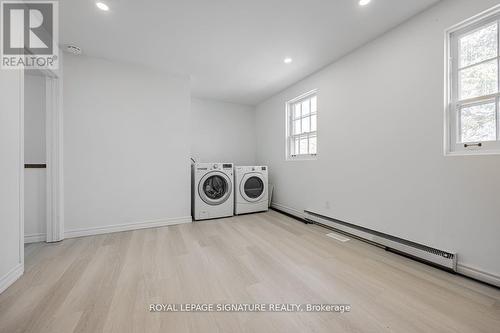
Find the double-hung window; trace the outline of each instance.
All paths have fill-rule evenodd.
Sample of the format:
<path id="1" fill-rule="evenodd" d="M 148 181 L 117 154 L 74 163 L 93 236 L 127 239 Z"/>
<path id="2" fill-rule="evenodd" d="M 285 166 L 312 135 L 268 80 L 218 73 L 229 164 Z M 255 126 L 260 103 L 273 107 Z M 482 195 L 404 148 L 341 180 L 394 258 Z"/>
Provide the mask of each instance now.
<path id="1" fill-rule="evenodd" d="M 500 92 L 499 72 L 500 68 L 499 47 L 500 33 L 499 28 L 500 13 L 496 11 L 482 16 L 459 26 L 448 33 L 449 43 L 448 54 L 449 58 L 448 73 L 447 137 L 447 153 L 457 154 L 500 153 L 500 116 L 499 112 Z"/>
<path id="2" fill-rule="evenodd" d="M 286 152 L 288 160 L 301 159 L 314 159 L 317 155 L 317 115 L 318 111 L 317 104 L 317 91 L 312 91 L 287 102 L 286 109 L 287 131 L 287 147 Z"/>

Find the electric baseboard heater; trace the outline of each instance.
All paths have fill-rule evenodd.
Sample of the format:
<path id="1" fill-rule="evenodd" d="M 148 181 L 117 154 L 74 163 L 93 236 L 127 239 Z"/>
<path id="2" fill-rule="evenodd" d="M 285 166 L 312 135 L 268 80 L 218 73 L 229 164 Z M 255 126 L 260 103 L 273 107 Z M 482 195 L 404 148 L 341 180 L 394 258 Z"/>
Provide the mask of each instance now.
<path id="1" fill-rule="evenodd" d="M 382 246 L 389 250 L 392 250 L 441 267 L 454 272 L 457 272 L 457 254 L 444 251 L 416 243 L 386 234 L 355 225 L 337 220 L 329 217 L 306 210 L 304 218 L 308 221 L 317 224 L 323 225 L 329 227 L 356 237 Z"/>

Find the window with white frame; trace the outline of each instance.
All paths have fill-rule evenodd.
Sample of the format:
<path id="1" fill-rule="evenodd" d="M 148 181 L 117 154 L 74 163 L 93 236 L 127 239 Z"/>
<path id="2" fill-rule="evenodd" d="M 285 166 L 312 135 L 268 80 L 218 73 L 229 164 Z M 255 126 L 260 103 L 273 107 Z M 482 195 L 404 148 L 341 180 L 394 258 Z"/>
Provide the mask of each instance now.
<path id="1" fill-rule="evenodd" d="M 287 159 L 308 159 L 315 158 L 317 154 L 317 91 L 312 91 L 287 102 L 286 108 L 287 118 Z"/>
<path id="2" fill-rule="evenodd" d="M 498 12 L 486 14 L 472 22 L 463 24 L 449 33 L 449 83 L 447 127 L 447 153 L 500 153 L 500 120 L 499 109 L 500 89 L 499 72 L 500 68 L 499 47 L 500 33 L 499 28 L 500 13 Z"/>

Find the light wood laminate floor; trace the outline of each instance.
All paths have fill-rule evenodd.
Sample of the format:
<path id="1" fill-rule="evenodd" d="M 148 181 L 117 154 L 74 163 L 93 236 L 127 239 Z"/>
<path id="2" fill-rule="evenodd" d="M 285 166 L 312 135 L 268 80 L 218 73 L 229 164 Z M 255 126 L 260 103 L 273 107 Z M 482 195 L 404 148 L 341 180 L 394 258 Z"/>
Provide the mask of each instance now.
<path id="1" fill-rule="evenodd" d="M 0 332 L 121 332 L 441 332 L 500 332 L 500 290 L 408 259 L 356 240 L 343 243 L 325 236 L 329 231 L 318 226 L 306 225 L 273 211 L 266 213 L 174 226 L 71 239 L 55 244 L 36 243 L 26 247 L 26 270 L 24 276 L 0 296 Z M 350 313 L 149 313 L 150 303 L 341 303 L 353 305 Z"/>

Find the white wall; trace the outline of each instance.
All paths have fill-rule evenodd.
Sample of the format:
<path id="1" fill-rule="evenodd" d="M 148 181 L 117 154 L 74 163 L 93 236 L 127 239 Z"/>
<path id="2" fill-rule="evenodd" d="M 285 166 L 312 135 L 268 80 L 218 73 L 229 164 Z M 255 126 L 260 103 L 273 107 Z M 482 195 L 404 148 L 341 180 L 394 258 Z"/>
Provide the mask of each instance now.
<path id="1" fill-rule="evenodd" d="M 25 74 L 24 89 L 24 121 L 25 127 L 24 131 L 25 145 L 24 151 L 25 163 L 34 164 L 41 164 L 46 163 L 46 109 L 45 77 L 32 72 L 31 74 Z M 41 241 L 45 240 L 46 228 L 46 169 L 25 169 L 25 174 L 24 187 L 25 191 L 24 232 L 26 242 Z"/>
<path id="2" fill-rule="evenodd" d="M 23 202 L 20 189 L 23 181 L 22 165 L 23 159 L 22 143 L 23 139 L 22 126 L 22 110 L 23 72 L 15 70 L 0 70 L 0 199 L 0 293 L 4 290 L 22 274 L 23 268 L 23 248 L 20 243 L 23 227 L 22 206 Z"/>
<path id="3" fill-rule="evenodd" d="M 500 156 L 443 157 L 444 30 L 449 27 L 498 3 L 492 0 L 452 0 L 444 1 L 375 41 L 275 96 L 257 107 L 258 162 L 270 166 L 270 181 L 276 184 L 274 202 L 295 210 L 311 209 L 329 216 L 434 247 L 458 252 L 460 269 L 470 274 L 472 268 L 500 277 L 500 171 Z M 284 105 L 287 100 L 315 88 L 319 89 L 319 156 L 317 161 L 285 162 L 285 136 Z"/>
<path id="4" fill-rule="evenodd" d="M 46 197 L 46 169 L 32 168 L 24 169 L 24 192 L 24 238 L 26 243 L 45 241 L 46 239 L 46 210 L 47 206 Z"/>
<path id="5" fill-rule="evenodd" d="M 184 222 L 190 221 L 190 156 L 189 118 L 190 96 L 188 79 L 164 74 L 144 68 L 82 56 L 67 56 L 64 60 L 64 165 L 65 200 L 65 230 L 68 237 L 107 231 L 123 230 L 125 224 L 138 223 L 133 226 L 151 226 L 150 221 L 160 224 Z"/>
<path id="6" fill-rule="evenodd" d="M 255 108 L 250 106 L 219 102 L 209 100 L 192 98 L 191 103 L 191 154 L 197 161 L 204 162 L 232 162 L 238 165 L 255 165 L 256 159 Z"/>
<path id="7" fill-rule="evenodd" d="M 25 115 L 24 119 L 25 127 L 25 163 L 37 164 L 46 163 L 46 156 L 45 119 L 46 115 L 45 106 L 46 102 L 45 81 L 45 77 L 39 75 L 29 74 L 25 74 L 25 98 L 24 96 L 25 104 Z"/>

